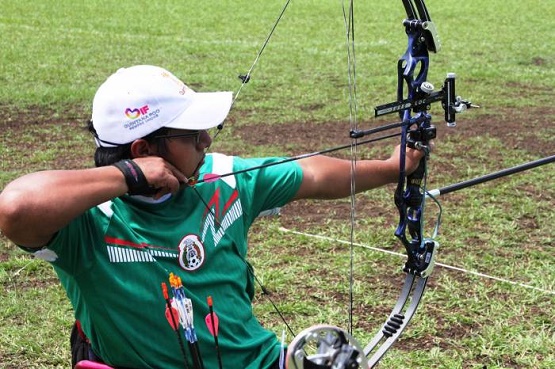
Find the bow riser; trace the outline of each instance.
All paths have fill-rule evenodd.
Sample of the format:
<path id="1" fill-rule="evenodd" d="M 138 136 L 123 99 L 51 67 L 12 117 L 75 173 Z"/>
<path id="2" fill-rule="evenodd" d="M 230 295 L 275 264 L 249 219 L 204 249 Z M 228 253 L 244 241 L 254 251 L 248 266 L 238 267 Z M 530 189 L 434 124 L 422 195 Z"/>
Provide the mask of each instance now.
<path id="1" fill-rule="evenodd" d="M 437 242 L 431 239 L 424 238 L 424 217 L 427 164 L 430 151 L 430 141 L 436 137 L 436 129 L 431 123 L 431 115 L 427 113 L 432 100 L 445 101 L 445 91 L 434 92 L 432 85 L 427 82 L 429 63 L 429 51 L 436 52 L 440 46 L 436 31 L 423 1 L 411 1 L 403 0 L 408 19 L 403 22 L 408 39 L 407 49 L 397 64 L 398 75 L 397 96 L 396 102 L 375 108 L 376 116 L 397 112 L 402 122 L 399 180 L 394 198 L 399 214 L 399 223 L 394 234 L 404 246 L 407 253 L 407 260 L 403 269 L 406 274 L 405 283 L 397 302 L 383 328 L 364 350 L 365 354 L 372 355 L 369 360 L 370 367 L 376 365 L 385 353 L 402 333 L 414 315 L 424 292 L 428 277 L 434 268 L 435 252 L 439 246 Z M 406 177 L 405 168 L 406 146 L 423 150 L 425 154 L 415 171 Z M 419 19 L 415 18 L 417 10 Z"/>

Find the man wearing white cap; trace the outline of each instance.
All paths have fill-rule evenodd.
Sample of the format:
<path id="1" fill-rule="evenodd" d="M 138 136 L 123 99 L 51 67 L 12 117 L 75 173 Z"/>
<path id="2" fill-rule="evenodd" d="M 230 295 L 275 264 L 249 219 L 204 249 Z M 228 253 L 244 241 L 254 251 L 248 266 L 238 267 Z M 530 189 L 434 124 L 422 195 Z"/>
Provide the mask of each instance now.
<path id="1" fill-rule="evenodd" d="M 259 214 L 298 199 L 344 197 L 350 195 L 351 165 L 349 161 L 323 156 L 316 156 L 225 177 L 217 176 L 282 160 L 278 158 L 247 159 L 206 153 L 212 140 L 207 130 L 224 122 L 232 103 L 232 94 L 228 92 L 199 93 L 193 91 L 166 69 L 145 65 L 120 69 L 102 84 L 95 95 L 90 129 L 97 145 L 95 156 L 96 168 L 60 171 L 43 171 L 23 176 L 9 184 L 0 195 L 0 230 L 18 245 L 51 263 L 70 299 L 79 325 L 74 332 L 74 359 L 89 359 L 116 367 L 174 369 L 193 366 L 201 360 L 205 369 L 218 368 L 221 359 L 223 367 L 245 369 L 278 368 L 280 345 L 274 333 L 263 328 L 253 314 L 251 304 L 254 291 L 252 271 L 246 259 L 248 229 Z M 400 154 L 397 148 L 388 160 L 360 160 L 356 168 L 357 191 L 364 191 L 397 181 Z M 185 338 L 177 339 L 173 320 L 183 318 L 175 310 L 180 298 L 171 295 L 182 293 L 191 300 L 192 318 Z M 209 313 L 207 296 L 213 297 L 219 319 L 219 354 L 215 354 L 214 339 L 204 319 Z M 406 162 L 408 172 L 414 171 L 423 153 L 408 148 Z M 184 290 L 173 284 L 167 297 L 162 295 L 161 284 L 168 283 L 169 274 L 183 282 Z M 84 351 L 75 343 L 80 339 L 87 343 Z M 189 337 L 196 342 L 188 347 Z"/>

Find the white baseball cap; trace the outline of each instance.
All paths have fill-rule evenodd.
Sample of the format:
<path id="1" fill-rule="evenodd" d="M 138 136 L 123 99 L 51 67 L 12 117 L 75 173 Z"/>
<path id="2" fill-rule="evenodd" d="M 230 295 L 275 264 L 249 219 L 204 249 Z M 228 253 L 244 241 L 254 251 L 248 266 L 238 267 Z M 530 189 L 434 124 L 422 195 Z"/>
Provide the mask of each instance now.
<path id="1" fill-rule="evenodd" d="M 221 124 L 229 113 L 232 103 L 232 92 L 195 92 L 170 72 L 160 67 L 147 65 L 140 65 L 127 68 L 122 68 L 108 78 L 98 89 L 93 100 L 92 116 L 93 126 L 96 132 L 95 139 L 97 146 L 106 147 L 114 147 L 132 142 L 137 139 L 144 137 L 162 127 L 191 130 L 205 130 Z"/>

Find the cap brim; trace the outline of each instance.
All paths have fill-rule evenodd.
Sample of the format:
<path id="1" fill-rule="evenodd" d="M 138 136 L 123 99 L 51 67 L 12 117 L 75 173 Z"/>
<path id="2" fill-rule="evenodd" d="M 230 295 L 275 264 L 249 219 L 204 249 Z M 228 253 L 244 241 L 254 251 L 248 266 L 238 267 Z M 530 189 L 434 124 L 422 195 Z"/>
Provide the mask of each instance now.
<path id="1" fill-rule="evenodd" d="M 232 92 L 195 92 L 192 104 L 188 107 L 172 121 L 163 126 L 170 128 L 193 130 L 203 130 L 212 128 L 222 123 L 229 113 L 232 103 Z"/>

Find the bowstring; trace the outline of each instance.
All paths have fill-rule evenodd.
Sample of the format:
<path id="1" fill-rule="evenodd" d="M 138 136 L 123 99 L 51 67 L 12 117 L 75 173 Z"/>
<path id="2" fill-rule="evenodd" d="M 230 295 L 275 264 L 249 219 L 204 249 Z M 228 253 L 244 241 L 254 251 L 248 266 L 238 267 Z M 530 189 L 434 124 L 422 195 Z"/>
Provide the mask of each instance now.
<path id="1" fill-rule="evenodd" d="M 345 28 L 347 59 L 348 89 L 349 103 L 349 121 L 351 131 L 357 130 L 358 126 L 357 119 L 357 111 L 358 107 L 357 102 L 356 77 L 355 37 L 354 20 L 354 0 L 348 0 L 348 11 L 346 8 L 346 1 L 342 2 L 343 19 Z M 352 334 L 353 326 L 353 305 L 354 298 L 353 294 L 354 276 L 354 239 L 356 212 L 355 200 L 356 188 L 356 180 L 357 148 L 357 138 L 352 138 L 351 145 L 351 168 L 350 201 L 351 205 L 350 212 L 350 244 L 349 251 L 350 255 L 349 270 L 349 297 L 348 330 L 349 334 Z"/>

